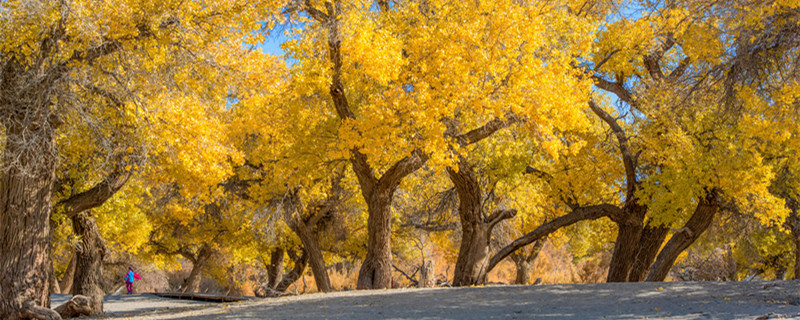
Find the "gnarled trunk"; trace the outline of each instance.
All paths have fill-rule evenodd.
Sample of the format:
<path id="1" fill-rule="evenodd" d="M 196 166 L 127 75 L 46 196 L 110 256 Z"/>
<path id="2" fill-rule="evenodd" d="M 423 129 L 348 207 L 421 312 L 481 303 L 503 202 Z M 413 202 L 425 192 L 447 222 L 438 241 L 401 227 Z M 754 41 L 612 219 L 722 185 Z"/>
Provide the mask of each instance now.
<path id="1" fill-rule="evenodd" d="M 75 257 L 76 263 L 74 284 L 72 290 L 72 294 L 86 296 L 90 301 L 91 315 L 98 315 L 103 314 L 103 300 L 104 292 L 101 286 L 102 276 L 102 261 L 106 253 L 105 245 L 99 233 L 98 228 L 93 219 L 90 217 L 88 212 L 84 212 L 74 215 L 72 219 L 74 232 L 80 236 L 80 240 L 75 246 Z"/>
<path id="2" fill-rule="evenodd" d="M 607 282 L 624 282 L 628 281 L 628 277 L 639 249 L 641 238 L 644 228 L 644 219 L 646 208 L 635 204 L 636 199 L 631 199 L 623 209 L 623 216 L 620 221 L 616 221 L 618 226 L 618 234 L 616 240 L 608 275 Z"/>
<path id="3" fill-rule="evenodd" d="M 651 265 L 655 259 L 658 252 L 667 235 L 669 228 L 662 226 L 653 226 L 647 225 L 644 229 L 641 237 L 638 251 L 628 278 L 628 282 L 637 282 L 645 280 L 646 277 Z"/>
<path id="4" fill-rule="evenodd" d="M 4 169 L 0 175 L 0 271 L 0 319 L 12 319 L 38 316 L 58 318 L 57 314 L 50 309 L 49 289 L 50 245 L 51 234 L 50 223 L 52 185 L 55 177 L 56 153 L 53 129 L 48 122 L 50 111 L 49 106 L 17 105 L 4 99 L 13 95 L 4 88 L 0 95 L 0 108 L 17 112 L 16 116 L 2 119 L 6 137 L 5 147 L 2 154 L 2 165 Z M 47 103 L 46 97 L 29 97 L 46 99 L 43 103 Z M 3 70 L 12 74 L 14 70 Z"/>
<path id="5" fill-rule="evenodd" d="M 453 286 L 459 286 L 478 285 L 486 282 L 490 255 L 489 254 L 490 238 L 493 227 L 500 221 L 512 217 L 516 214 L 516 210 L 504 210 L 494 213 L 491 217 L 487 217 L 483 211 L 481 202 L 482 192 L 476 176 L 467 160 L 462 157 L 459 161 L 457 171 L 452 168 L 447 169 L 448 175 L 457 190 L 459 201 L 458 211 L 462 229 L 462 237 L 454 273 Z"/>
<path id="6" fill-rule="evenodd" d="M 396 188 L 396 186 L 390 190 L 375 191 L 368 201 L 368 226 L 367 224 L 368 238 L 367 253 L 361 266 L 359 273 L 357 284 L 357 289 L 382 289 L 391 288 L 392 278 L 391 227 L 391 208 L 390 208 L 392 196 Z"/>
<path id="7" fill-rule="evenodd" d="M 660 252 L 647 277 L 647 281 L 663 281 L 668 274 L 679 254 L 688 248 L 710 225 L 715 215 L 719 210 L 718 196 L 716 191 L 712 190 L 703 198 L 699 202 L 693 214 L 682 229 L 675 233 Z"/>
<path id="8" fill-rule="evenodd" d="M 489 236 L 487 226 L 482 224 L 464 224 L 462 221 L 462 237 L 457 260 L 454 272 L 453 286 L 465 286 L 482 284 L 486 282 L 488 261 L 489 257 Z"/>

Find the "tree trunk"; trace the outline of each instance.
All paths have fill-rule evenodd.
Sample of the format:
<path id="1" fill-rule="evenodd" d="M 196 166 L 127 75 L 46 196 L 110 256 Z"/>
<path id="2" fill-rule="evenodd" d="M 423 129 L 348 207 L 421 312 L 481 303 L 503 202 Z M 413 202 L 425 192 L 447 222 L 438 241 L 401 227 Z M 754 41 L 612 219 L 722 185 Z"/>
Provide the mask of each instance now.
<path id="1" fill-rule="evenodd" d="M 621 221 L 616 221 L 618 226 L 618 234 L 615 242 L 615 246 L 610 265 L 607 282 L 626 282 L 628 278 L 638 251 L 643 230 L 646 207 L 635 204 L 636 199 L 630 199 L 623 210 L 624 214 Z"/>
<path id="2" fill-rule="evenodd" d="M 793 241 L 795 250 L 794 254 L 795 254 L 794 276 L 795 279 L 800 279 L 800 218 L 797 211 L 792 213 L 793 217 L 792 216 L 791 234 Z"/>
<path id="3" fill-rule="evenodd" d="M 458 211 L 462 229 L 461 242 L 454 272 L 453 286 L 465 286 L 483 284 L 486 280 L 486 269 L 489 257 L 489 229 L 486 223 L 481 203 L 481 188 L 471 167 L 464 158 L 460 158 L 457 169 L 447 168 L 449 178 L 453 183 L 458 193 L 459 205 Z"/>
<path id="4" fill-rule="evenodd" d="M 662 226 L 653 226 L 647 225 L 644 229 L 640 241 L 638 251 L 628 278 L 628 282 L 637 282 L 645 280 L 646 277 L 651 265 L 655 259 L 658 252 L 667 235 L 669 228 Z"/>
<path id="5" fill-rule="evenodd" d="M 536 242 L 531 249 L 531 251 L 527 254 L 520 252 L 510 255 L 515 264 L 516 270 L 515 284 L 526 285 L 530 283 L 530 272 L 534 262 L 543 248 L 546 239 L 541 239 Z"/>
<path id="6" fill-rule="evenodd" d="M 57 278 L 55 275 L 54 267 L 51 260 L 51 262 L 49 268 L 49 292 L 52 293 L 60 293 L 61 291 Z"/>
<path id="7" fill-rule="evenodd" d="M 283 277 L 284 271 L 284 258 L 285 252 L 283 248 L 277 247 L 272 251 L 270 264 L 268 270 L 269 279 L 268 280 L 268 288 L 275 289 Z"/>
<path id="8" fill-rule="evenodd" d="M 391 288 L 392 278 L 391 274 L 392 270 L 391 235 L 391 201 L 395 188 L 381 192 L 376 191 L 369 200 L 368 205 L 368 238 L 367 253 L 361 266 L 359 273 L 357 284 L 357 289 L 384 289 Z"/>
<path id="9" fill-rule="evenodd" d="M 192 270 L 189 277 L 186 280 L 182 292 L 199 292 L 201 283 L 203 270 L 210 257 L 211 257 L 212 251 L 207 245 L 204 245 L 199 251 L 196 256 L 196 258 L 191 262 L 193 263 Z"/>
<path id="10" fill-rule="evenodd" d="M 489 239 L 486 225 L 480 224 L 470 225 L 462 223 L 462 238 L 458 256 L 454 272 L 453 286 L 462 286 L 477 285 L 485 283 L 487 274 L 486 269 L 489 257 Z"/>
<path id="11" fill-rule="evenodd" d="M 76 215 L 72 218 L 74 232 L 80 236 L 80 240 L 75 246 L 75 256 L 76 264 L 75 279 L 71 294 L 86 296 L 90 301 L 90 306 L 92 310 L 91 315 L 98 315 L 103 314 L 103 300 L 104 292 L 101 285 L 102 279 L 102 261 L 106 251 L 105 245 L 99 233 L 98 228 L 93 219 L 89 217 L 89 212 L 83 212 Z"/>
<path id="12" fill-rule="evenodd" d="M 305 251 L 298 257 L 293 249 L 289 251 L 290 257 L 294 262 L 294 266 L 292 271 L 285 275 L 278 285 L 276 286 L 275 290 L 279 292 L 284 292 L 295 282 L 302 276 L 308 263 L 308 255 Z"/>
<path id="13" fill-rule="evenodd" d="M 793 196 L 783 195 L 787 208 L 790 210 L 790 214 L 785 223 L 785 227 L 790 230 L 792 241 L 794 245 L 795 264 L 793 269 L 794 273 L 794 279 L 800 279 L 800 202 L 799 204 Z"/>
<path id="14" fill-rule="evenodd" d="M 298 236 L 303 244 L 304 252 L 307 253 L 309 262 L 318 290 L 322 292 L 331 292 L 331 286 L 325 263 L 324 258 L 315 234 L 300 218 L 299 216 L 295 215 L 292 224 L 292 228 Z"/>
<path id="15" fill-rule="evenodd" d="M 647 281 L 664 281 L 679 254 L 688 248 L 710 225 L 719 208 L 717 191 L 713 190 L 699 201 L 695 211 L 684 227 L 674 234 L 660 252 L 647 277 Z"/>
<path id="16" fill-rule="evenodd" d="M 75 270 L 77 261 L 75 257 L 74 251 L 70 260 L 67 268 L 64 275 L 61 280 L 60 285 L 61 290 L 60 293 L 65 294 L 71 294 L 75 275 Z"/>
<path id="17" fill-rule="evenodd" d="M 0 176 L 0 271 L 0 319 L 12 319 L 30 317 L 42 317 L 59 318 L 56 312 L 50 310 L 49 287 L 50 244 L 51 232 L 49 220 L 52 208 L 51 197 L 57 155 L 53 130 L 48 121 L 50 110 L 49 106 L 18 105 L 6 98 L 17 96 L 3 88 L 0 94 L 0 107 L 4 110 L 14 110 L 17 115 L 2 119 L 6 138 L 2 161 L 3 170 Z M 3 70 L 14 74 L 13 70 Z"/>
<path id="18" fill-rule="evenodd" d="M 430 260 L 423 261 L 423 264 L 420 273 L 420 280 L 418 286 L 422 288 L 430 288 L 435 286 L 436 282 L 435 270 L 434 265 L 434 261 Z"/>
<path id="19" fill-rule="evenodd" d="M 459 201 L 458 211 L 462 230 L 461 242 L 454 272 L 453 286 L 461 286 L 478 285 L 486 282 L 490 255 L 489 256 L 490 237 L 493 227 L 500 221 L 514 216 L 517 211 L 499 211 L 488 218 L 483 211 L 483 206 L 481 201 L 482 193 L 477 177 L 466 159 L 462 157 L 459 161 L 457 171 L 452 168 L 447 169 L 448 175 L 457 190 Z"/>

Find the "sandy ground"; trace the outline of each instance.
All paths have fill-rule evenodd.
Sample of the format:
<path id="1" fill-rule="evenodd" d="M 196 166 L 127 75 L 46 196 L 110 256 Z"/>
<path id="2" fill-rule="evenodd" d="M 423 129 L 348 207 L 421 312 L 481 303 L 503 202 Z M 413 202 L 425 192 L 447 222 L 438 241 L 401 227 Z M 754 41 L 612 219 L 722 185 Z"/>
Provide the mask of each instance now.
<path id="1" fill-rule="evenodd" d="M 458 288 L 412 289 L 336 292 L 223 304 L 195 303 L 179 300 L 168 302 L 151 295 L 120 296 L 107 300 L 105 307 L 111 317 L 125 317 L 137 319 L 800 319 L 800 281 L 777 281 L 773 282 L 683 282 L 661 283 L 625 283 L 574 285 L 498 286 Z"/>

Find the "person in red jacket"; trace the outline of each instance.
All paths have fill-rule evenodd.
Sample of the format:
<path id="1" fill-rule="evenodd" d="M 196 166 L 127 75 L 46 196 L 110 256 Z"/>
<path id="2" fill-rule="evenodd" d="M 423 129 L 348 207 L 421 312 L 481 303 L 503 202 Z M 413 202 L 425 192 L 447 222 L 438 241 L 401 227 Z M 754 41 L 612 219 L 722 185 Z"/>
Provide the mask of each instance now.
<path id="1" fill-rule="evenodd" d="M 126 287 L 128 294 L 132 294 L 133 292 L 133 284 L 136 277 L 136 273 L 132 270 L 132 267 L 128 267 L 128 272 L 125 278 L 124 277 Z"/>

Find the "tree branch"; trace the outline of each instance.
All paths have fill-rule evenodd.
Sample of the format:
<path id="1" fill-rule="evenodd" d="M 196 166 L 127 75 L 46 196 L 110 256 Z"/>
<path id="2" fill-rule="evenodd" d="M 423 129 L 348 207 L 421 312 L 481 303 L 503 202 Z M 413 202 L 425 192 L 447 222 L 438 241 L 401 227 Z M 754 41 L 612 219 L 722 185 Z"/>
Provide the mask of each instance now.
<path id="1" fill-rule="evenodd" d="M 625 134 L 624 129 L 617 123 L 616 119 L 609 114 L 596 104 L 594 101 L 590 100 L 589 105 L 592 111 L 608 124 L 618 141 L 619 149 L 622 156 L 626 174 L 627 195 L 629 199 L 633 198 L 633 193 L 636 187 L 637 181 L 635 170 L 635 166 L 636 160 L 628 144 L 628 139 Z"/>
<path id="2" fill-rule="evenodd" d="M 490 272 L 497 264 L 509 255 L 517 250 L 542 238 L 561 228 L 571 225 L 580 221 L 589 220 L 594 220 L 603 217 L 609 217 L 621 214 L 621 209 L 613 205 L 606 204 L 597 205 L 577 208 L 568 214 L 562 216 L 540 226 L 531 232 L 517 239 L 499 251 L 491 257 L 486 273 Z"/>
<path id="3" fill-rule="evenodd" d="M 386 190 L 393 190 L 400 182 L 404 177 L 422 167 L 429 157 L 418 149 L 413 151 L 411 156 L 406 157 L 397 162 L 385 172 L 378 182 L 378 186 Z"/>
<path id="4" fill-rule="evenodd" d="M 482 126 L 455 137 L 458 142 L 462 145 L 469 145 L 480 141 L 490 136 L 499 130 L 510 126 L 519 121 L 518 117 L 512 115 L 505 120 L 496 118 L 486 123 Z"/>
<path id="5" fill-rule="evenodd" d="M 598 75 L 592 75 L 592 77 L 595 81 L 595 84 L 600 88 L 606 91 L 614 93 L 618 98 L 633 107 L 637 106 L 634 100 L 632 95 L 621 83 L 617 82 L 613 82 L 609 81 Z"/>
<path id="6" fill-rule="evenodd" d="M 517 209 L 511 209 L 509 210 L 498 210 L 491 214 L 488 218 L 488 232 L 492 233 L 491 232 L 495 225 L 501 221 L 515 217 L 517 213 Z"/>
<path id="7" fill-rule="evenodd" d="M 105 179 L 91 188 L 83 192 L 73 195 L 66 199 L 59 202 L 56 206 L 63 206 L 65 213 L 70 218 L 78 213 L 100 206 L 124 186 L 132 174 L 132 170 L 126 170 L 123 165 L 118 165 L 113 172 L 108 175 Z"/>

